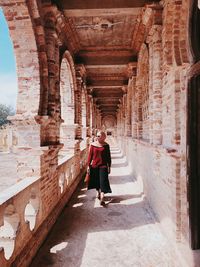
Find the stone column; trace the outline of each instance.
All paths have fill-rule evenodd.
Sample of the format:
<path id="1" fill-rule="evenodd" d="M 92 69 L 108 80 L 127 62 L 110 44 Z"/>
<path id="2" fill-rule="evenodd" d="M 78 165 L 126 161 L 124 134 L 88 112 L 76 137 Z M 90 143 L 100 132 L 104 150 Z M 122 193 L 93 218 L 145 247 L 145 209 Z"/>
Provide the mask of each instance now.
<path id="1" fill-rule="evenodd" d="M 93 116 L 92 114 L 93 118 L 93 125 L 94 129 L 98 129 L 99 128 L 98 125 L 98 109 L 95 101 L 97 100 L 93 100 Z"/>
<path id="2" fill-rule="evenodd" d="M 135 71 L 135 75 L 133 76 L 132 77 L 132 81 L 131 85 L 132 89 L 132 93 L 131 110 L 131 116 L 132 132 L 132 136 L 135 140 L 137 137 L 137 113 L 136 96 L 136 69 Z"/>
<path id="3" fill-rule="evenodd" d="M 92 116 L 91 112 L 92 102 L 92 97 L 90 93 L 91 92 L 87 90 L 87 101 L 86 99 L 87 103 L 86 120 L 87 133 L 87 137 L 89 137 L 90 138 L 92 134 Z"/>
<path id="4" fill-rule="evenodd" d="M 127 75 L 129 78 L 127 89 L 127 105 L 126 122 L 126 136 L 130 137 L 131 135 L 132 137 L 132 124 L 133 120 L 132 115 L 133 114 L 132 109 L 133 89 L 133 85 L 135 80 L 134 77 L 136 77 L 136 70 L 137 64 L 136 62 L 132 62 L 128 64 L 127 71 Z"/>
<path id="5" fill-rule="evenodd" d="M 17 168 L 17 181 L 33 176 L 40 177 L 41 173 L 41 157 L 40 157 L 43 153 L 41 145 L 41 128 L 40 124 L 36 121 L 36 117 L 29 117 L 24 114 L 16 115 L 10 118 L 16 131 L 16 136 L 17 142 L 12 149 L 16 156 Z"/>
<path id="6" fill-rule="evenodd" d="M 149 84 L 151 88 L 150 93 L 152 94 L 150 96 L 151 122 L 150 141 L 151 143 L 160 145 L 162 142 L 162 39 L 161 41 L 162 26 L 160 25 L 153 25 L 150 31 L 148 36 L 147 41 L 149 44 L 150 71 L 150 77 Z"/>
<path id="7" fill-rule="evenodd" d="M 97 127 L 95 128 L 100 129 L 101 129 L 102 125 L 101 124 L 101 114 L 99 109 L 97 106 L 96 111 L 96 117 L 97 117 L 96 121 L 97 123 Z"/>
<path id="8" fill-rule="evenodd" d="M 83 129 L 82 120 L 82 95 L 84 88 L 85 81 L 86 75 L 86 71 L 84 65 L 80 64 L 78 66 L 77 64 L 75 68 L 76 70 L 76 80 L 77 86 L 75 92 L 75 122 L 77 125 L 76 132 L 75 137 L 76 135 L 76 140 L 78 140 L 77 144 L 79 147 L 80 149 L 80 144 L 82 140 L 82 127 Z"/>
<path id="9" fill-rule="evenodd" d="M 76 134 L 76 139 L 81 140 L 82 136 L 82 93 L 84 80 L 86 71 L 84 65 L 80 64 L 78 65 L 76 65 L 76 79 L 77 87 L 75 91 L 75 122 L 78 126 L 78 128 Z"/>
<path id="10" fill-rule="evenodd" d="M 121 117 L 122 121 L 122 133 L 121 133 L 123 137 L 126 136 L 126 130 L 127 126 L 126 128 L 127 108 L 127 86 L 125 87 L 123 87 L 123 92 L 122 107 L 122 119 Z"/>

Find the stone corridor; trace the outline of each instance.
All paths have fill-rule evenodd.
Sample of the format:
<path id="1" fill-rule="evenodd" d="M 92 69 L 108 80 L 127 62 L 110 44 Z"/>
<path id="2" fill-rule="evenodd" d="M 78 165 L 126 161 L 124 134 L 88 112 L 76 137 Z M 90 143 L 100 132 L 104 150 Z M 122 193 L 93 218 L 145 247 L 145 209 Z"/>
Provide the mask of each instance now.
<path id="1" fill-rule="evenodd" d="M 10 117 L 11 125 L 0 130 L 0 157 L 0 173 L 2 184 L 0 195 L 0 267 L 26 267 L 31 264 L 36 267 L 49 266 L 79 266 L 96 267 L 101 266 L 166 267 L 200 267 L 200 107 L 200 1 L 196 0 L 98 0 L 0 0 L 0 6 L 4 15 L 16 62 L 16 71 L 18 83 L 16 114 Z M 95 192 L 87 192 L 83 184 L 80 184 L 86 171 L 89 145 L 99 130 L 105 131 L 111 142 L 113 158 L 112 172 L 110 176 L 113 193 L 107 197 L 106 207 L 100 207 L 95 197 Z"/>
<path id="2" fill-rule="evenodd" d="M 112 170 L 110 176 L 111 185 L 113 192 L 106 197 L 106 205 L 103 207 L 99 205 L 99 201 L 95 197 L 95 190 L 87 191 L 84 182 L 81 183 L 58 219 L 52 230 L 30 266 L 33 267 L 46 267 L 50 266 L 57 267 L 106 267 L 174 267 L 172 259 L 174 260 L 171 246 L 162 233 L 159 222 L 155 217 L 144 196 L 142 181 L 134 179 L 125 158 L 116 145 L 112 144 L 111 148 L 112 158 Z M 176 266 L 180 266 L 180 262 L 176 261 Z"/>

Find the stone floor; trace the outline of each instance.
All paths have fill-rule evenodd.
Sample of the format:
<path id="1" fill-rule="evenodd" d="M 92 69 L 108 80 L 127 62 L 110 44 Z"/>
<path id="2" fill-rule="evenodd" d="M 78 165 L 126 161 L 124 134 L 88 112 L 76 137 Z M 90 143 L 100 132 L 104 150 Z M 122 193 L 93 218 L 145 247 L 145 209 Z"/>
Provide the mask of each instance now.
<path id="1" fill-rule="evenodd" d="M 5 189 L 6 189 L 15 184 L 18 182 L 17 173 L 17 166 L 15 154 L 11 153 L 0 152 L 0 192 L 1 192 Z"/>
<path id="2" fill-rule="evenodd" d="M 112 170 L 110 176 L 111 187 L 113 192 L 106 197 L 106 205 L 103 207 L 99 205 L 99 201 L 95 197 L 96 193 L 94 190 L 86 191 L 85 184 L 81 184 L 66 207 L 43 245 L 30 266 L 33 267 L 46 267 L 50 266 L 61 267 L 173 267 L 172 258 L 172 254 L 170 246 L 160 230 L 159 223 L 155 218 L 149 206 L 143 193 L 142 183 L 134 179 L 131 175 L 125 159 L 120 153 L 117 147 L 112 147 Z"/>

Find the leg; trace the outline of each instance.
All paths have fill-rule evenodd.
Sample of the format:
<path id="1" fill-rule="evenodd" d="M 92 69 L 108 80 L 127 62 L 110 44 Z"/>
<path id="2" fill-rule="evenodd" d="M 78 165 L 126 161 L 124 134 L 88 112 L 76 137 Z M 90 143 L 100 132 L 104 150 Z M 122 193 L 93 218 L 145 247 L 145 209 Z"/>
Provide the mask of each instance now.
<path id="1" fill-rule="evenodd" d="M 105 204 L 104 199 L 104 192 L 101 192 L 100 195 L 100 205 L 104 205 Z"/>
<path id="2" fill-rule="evenodd" d="M 100 189 L 96 189 L 97 190 L 96 199 L 97 197 L 100 201 L 101 196 L 101 192 Z"/>

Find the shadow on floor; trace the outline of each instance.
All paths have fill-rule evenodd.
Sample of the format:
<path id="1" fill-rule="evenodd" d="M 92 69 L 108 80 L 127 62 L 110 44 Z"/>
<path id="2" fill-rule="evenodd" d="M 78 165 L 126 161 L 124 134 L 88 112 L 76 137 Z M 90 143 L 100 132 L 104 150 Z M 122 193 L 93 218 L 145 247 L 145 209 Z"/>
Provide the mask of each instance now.
<path id="1" fill-rule="evenodd" d="M 141 197 L 143 193 L 134 195 L 129 194 L 112 196 L 105 198 L 106 203 L 105 207 L 99 206 L 94 206 L 94 190 L 87 195 L 85 186 L 82 182 L 63 211 L 47 238 L 47 239 L 30 266 L 31 267 L 46 267 L 50 266 L 69 267 L 80 267 L 81 265 L 87 241 L 88 235 L 104 231 L 126 230 L 146 224 L 150 223 L 151 224 L 155 223 L 155 219 L 149 213 L 148 220 L 144 220 L 144 214 L 148 210 L 145 197 L 141 202 L 129 205 L 120 203 L 126 200 L 130 200 L 136 198 Z"/>

